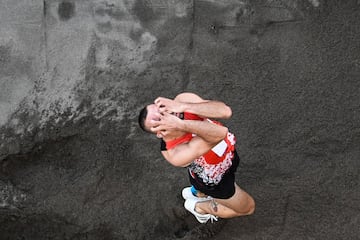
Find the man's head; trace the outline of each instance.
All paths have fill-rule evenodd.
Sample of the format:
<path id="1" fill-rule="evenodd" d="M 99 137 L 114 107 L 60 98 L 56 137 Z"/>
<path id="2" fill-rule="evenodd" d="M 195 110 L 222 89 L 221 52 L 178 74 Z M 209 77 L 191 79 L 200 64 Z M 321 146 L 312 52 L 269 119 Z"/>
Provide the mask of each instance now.
<path id="1" fill-rule="evenodd" d="M 150 133 L 156 133 L 151 131 L 151 127 L 154 127 L 155 125 L 151 120 L 159 121 L 161 116 L 161 115 L 158 108 L 155 104 L 151 104 L 146 106 L 140 111 L 138 119 L 139 126 L 141 127 L 142 131 L 143 130 Z"/>

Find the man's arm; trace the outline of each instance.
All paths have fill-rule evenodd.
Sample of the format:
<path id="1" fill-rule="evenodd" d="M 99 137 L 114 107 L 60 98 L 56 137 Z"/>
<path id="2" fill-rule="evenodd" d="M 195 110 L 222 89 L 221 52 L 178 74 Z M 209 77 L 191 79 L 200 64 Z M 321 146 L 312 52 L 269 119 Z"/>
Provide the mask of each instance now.
<path id="1" fill-rule="evenodd" d="M 160 97 L 155 100 L 155 104 L 159 107 L 160 111 L 165 112 L 165 111 L 170 112 L 187 112 L 195 114 L 202 117 L 208 118 L 227 119 L 231 117 L 232 113 L 231 108 L 224 103 L 219 101 L 209 100 L 205 100 L 193 93 L 182 93 L 177 95 L 174 100 L 166 98 Z"/>
<path id="2" fill-rule="evenodd" d="M 201 156 L 207 152 L 213 147 L 217 144 L 210 145 L 208 142 L 204 142 L 200 137 L 194 137 L 190 142 L 177 145 L 177 146 L 169 150 L 161 152 L 165 159 L 170 163 L 175 166 L 180 167 L 185 167 L 187 166 L 197 158 Z"/>
<path id="3" fill-rule="evenodd" d="M 228 130 L 226 127 L 207 121 L 186 120 L 182 120 L 170 114 L 165 112 L 163 116 L 159 122 L 157 127 L 152 128 L 152 130 L 157 132 L 161 132 L 162 136 L 164 140 L 170 135 L 172 131 L 176 131 L 189 132 L 196 134 L 190 142 L 181 144 L 173 148 L 166 151 L 161 151 L 166 160 L 170 162 L 172 165 L 179 166 L 186 166 L 194 160 L 207 152 L 222 140 L 226 137 Z"/>
<path id="4" fill-rule="evenodd" d="M 206 142 L 211 143 L 209 144 L 215 143 L 215 144 L 219 142 L 225 138 L 228 132 L 228 128 L 224 126 L 214 123 L 208 120 L 198 121 L 200 120 L 183 120 L 169 113 L 164 112 L 160 118 L 160 120 L 154 121 L 156 126 L 151 128 L 151 131 L 159 133 L 160 137 L 161 137 L 166 141 L 170 140 L 169 135 L 171 139 L 173 132 L 192 133 L 201 138 Z"/>

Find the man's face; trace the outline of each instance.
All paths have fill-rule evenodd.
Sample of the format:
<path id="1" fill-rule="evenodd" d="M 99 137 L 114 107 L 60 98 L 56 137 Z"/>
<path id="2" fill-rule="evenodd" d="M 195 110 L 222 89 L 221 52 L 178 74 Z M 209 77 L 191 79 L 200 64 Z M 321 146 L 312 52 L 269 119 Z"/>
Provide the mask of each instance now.
<path id="1" fill-rule="evenodd" d="M 155 123 L 150 120 L 159 121 L 161 116 L 161 115 L 158 108 L 155 104 L 151 104 L 147 106 L 147 115 L 144 124 L 146 129 L 150 130 L 152 126 L 153 127 L 156 126 L 156 123 Z"/>

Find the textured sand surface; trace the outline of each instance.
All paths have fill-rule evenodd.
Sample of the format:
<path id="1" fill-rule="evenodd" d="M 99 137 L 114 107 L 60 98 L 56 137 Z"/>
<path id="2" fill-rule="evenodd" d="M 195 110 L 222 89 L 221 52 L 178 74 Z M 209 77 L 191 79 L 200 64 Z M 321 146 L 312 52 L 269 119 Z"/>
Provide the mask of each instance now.
<path id="1" fill-rule="evenodd" d="M 360 1 L 310 0 L 258 0 L 252 1 L 178 0 L 67 0 L 0 0 L 0 239 L 118 239 L 122 240 L 219 239 L 357 239 L 360 234 L 360 193 L 359 178 L 360 160 Z M 236 182 L 254 197 L 258 206 L 253 216 L 219 221 L 215 224 L 200 225 L 184 210 L 181 189 L 188 185 L 186 169 L 172 167 L 161 156 L 157 139 L 140 131 L 137 125 L 138 110 L 158 96 L 173 97 L 184 91 L 193 91 L 205 98 L 222 100 L 232 107 L 234 117 L 224 122 L 238 137 L 237 146 L 241 160 Z"/>

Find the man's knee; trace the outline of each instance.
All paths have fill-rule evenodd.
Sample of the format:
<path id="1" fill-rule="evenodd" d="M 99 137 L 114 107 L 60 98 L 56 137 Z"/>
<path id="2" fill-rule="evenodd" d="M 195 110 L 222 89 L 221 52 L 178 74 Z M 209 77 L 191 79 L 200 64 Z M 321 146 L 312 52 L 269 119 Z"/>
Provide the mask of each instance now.
<path id="1" fill-rule="evenodd" d="M 238 198 L 239 196 L 238 200 L 242 206 L 241 207 L 241 211 L 238 212 L 240 216 L 241 215 L 251 215 L 254 213 L 256 204 L 255 203 L 254 199 L 246 192 L 240 188 L 237 184 L 235 184 L 236 188 L 236 191 Z"/>
<path id="2" fill-rule="evenodd" d="M 255 203 L 254 199 L 251 197 L 249 197 L 249 209 L 247 215 L 252 215 L 255 211 L 256 204 Z"/>
<path id="3" fill-rule="evenodd" d="M 238 216 L 251 215 L 255 212 L 255 207 L 256 205 L 254 200 L 251 196 L 247 196 L 247 199 L 243 206 L 242 211 L 237 213 L 240 215 Z"/>

